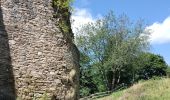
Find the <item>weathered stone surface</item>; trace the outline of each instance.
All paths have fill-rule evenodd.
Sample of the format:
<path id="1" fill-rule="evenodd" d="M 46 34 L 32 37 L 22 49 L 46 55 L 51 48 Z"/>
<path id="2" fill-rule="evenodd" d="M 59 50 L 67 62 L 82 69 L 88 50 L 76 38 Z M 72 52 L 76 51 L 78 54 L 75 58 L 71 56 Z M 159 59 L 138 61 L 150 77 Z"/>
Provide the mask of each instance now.
<path id="1" fill-rule="evenodd" d="M 8 92 L 15 95 L 16 92 L 17 96 L 21 98 L 21 100 L 31 100 L 34 98 L 40 98 L 45 92 L 50 98 L 54 98 L 57 100 L 76 100 L 78 97 L 78 77 L 79 55 L 76 46 L 65 38 L 73 38 L 69 35 L 65 37 L 56 24 L 58 19 L 53 18 L 54 11 L 52 7 L 52 0 L 1 0 L 1 9 L 0 44 L 0 68 L 1 66 L 0 74 L 0 90 L 2 90 L 3 84 L 1 84 L 3 82 L 2 79 L 10 79 L 13 81 L 6 82 L 8 87 L 10 88 Z M 2 70 L 8 70 L 9 67 L 11 71 L 10 76 L 6 75 L 6 77 L 1 77 L 3 75 L 7 72 Z M 15 80 L 15 87 L 16 91 L 14 89 L 14 78 Z M 8 67 L 2 67 L 7 65 Z M 11 76 L 14 75 L 14 77 Z M 68 33 L 69 34 L 73 33 Z"/>

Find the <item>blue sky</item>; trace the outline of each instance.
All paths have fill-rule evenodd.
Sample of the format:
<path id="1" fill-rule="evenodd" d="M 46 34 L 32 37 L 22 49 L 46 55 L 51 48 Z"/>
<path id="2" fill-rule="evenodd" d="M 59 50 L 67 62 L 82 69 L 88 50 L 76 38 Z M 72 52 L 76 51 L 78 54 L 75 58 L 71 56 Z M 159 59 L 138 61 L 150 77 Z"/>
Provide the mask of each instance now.
<path id="1" fill-rule="evenodd" d="M 85 24 L 88 22 L 91 22 L 100 17 L 107 14 L 110 10 L 114 11 L 115 15 L 119 15 L 123 13 L 124 13 L 131 19 L 129 20 L 135 21 L 139 19 L 144 19 L 148 25 L 147 29 L 148 28 L 153 30 L 153 32 L 151 36 L 151 52 L 162 55 L 165 59 L 165 60 L 170 66 L 170 8 L 169 3 L 170 5 L 170 0 L 75 0 L 74 4 L 73 5 L 75 9 L 75 11 L 73 15 L 73 20 L 74 18 L 75 22 L 73 25 L 75 27 L 80 25 Z"/>

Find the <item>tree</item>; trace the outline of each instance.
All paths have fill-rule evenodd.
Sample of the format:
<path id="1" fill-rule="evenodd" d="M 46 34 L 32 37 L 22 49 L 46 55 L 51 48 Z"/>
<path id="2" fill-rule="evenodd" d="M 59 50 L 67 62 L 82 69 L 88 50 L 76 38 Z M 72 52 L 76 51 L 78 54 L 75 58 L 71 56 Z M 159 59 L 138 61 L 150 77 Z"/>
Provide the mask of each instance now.
<path id="1" fill-rule="evenodd" d="M 138 76 L 137 80 L 144 79 L 149 79 L 153 77 L 154 76 L 164 76 L 166 75 L 166 71 L 168 67 L 168 66 L 164 60 L 162 56 L 153 54 L 151 53 L 144 53 L 139 57 L 141 58 L 140 63 L 141 61 L 140 67 L 137 72 L 137 76 Z"/>
<path id="2" fill-rule="evenodd" d="M 101 78 L 103 79 L 98 80 L 96 80 L 100 78 L 95 78 L 93 81 L 97 84 L 97 83 L 101 83 L 104 85 L 97 85 L 99 91 L 99 86 L 104 86 L 106 90 L 110 90 L 115 89 L 116 85 L 121 84 L 122 80 L 120 79 L 123 79 L 121 74 L 126 71 L 130 69 L 131 72 L 135 73 L 135 62 L 137 57 L 148 48 L 148 38 L 149 32 L 145 30 L 145 25 L 141 22 L 143 21 L 139 21 L 135 24 L 132 24 L 129 20 L 127 16 L 123 15 L 119 16 L 120 17 L 115 17 L 112 12 L 103 18 L 93 23 L 89 23 L 89 24 L 82 27 L 80 28 L 78 32 L 83 35 L 81 35 L 76 38 L 77 45 L 80 51 L 90 58 L 89 64 L 90 64 L 88 68 L 92 68 L 93 70 L 92 72 L 96 75 Z"/>
<path id="3" fill-rule="evenodd" d="M 170 79 L 170 66 L 168 65 L 166 72 L 167 77 L 169 77 Z"/>
<path id="4" fill-rule="evenodd" d="M 104 50 L 106 45 L 104 41 L 106 41 L 108 36 L 105 35 L 107 35 L 105 31 L 102 26 L 102 22 L 103 21 L 99 20 L 97 21 L 95 22 L 97 23 L 90 23 L 86 26 L 83 26 L 82 29 L 78 30 L 82 33 L 80 34 L 84 34 L 85 35 L 80 35 L 80 36 L 76 38 L 78 49 L 79 47 L 80 52 L 84 53 L 85 54 L 91 59 L 89 63 L 93 66 L 93 69 L 95 69 L 95 74 L 98 74 L 99 72 L 99 76 L 97 77 L 102 77 L 102 79 L 105 85 L 105 88 L 108 86 L 106 86 L 108 83 L 107 82 L 105 70 L 103 70 L 103 66 L 104 62 L 102 61 L 104 54 Z M 98 83 L 97 81 L 96 83 Z"/>
<path id="5" fill-rule="evenodd" d="M 111 45 L 106 47 L 108 47 L 108 51 L 105 52 L 108 53 L 106 59 L 107 59 L 105 63 L 106 65 L 111 67 L 113 77 L 112 78 L 112 85 L 111 89 L 113 89 L 115 86 L 116 83 L 117 85 L 120 81 L 120 77 L 121 77 L 120 73 L 125 69 L 128 69 L 124 67 L 131 67 L 132 70 L 133 68 L 133 63 L 139 54 L 141 54 L 147 48 L 148 44 L 147 37 L 147 33 L 144 28 L 142 24 L 143 23 L 139 23 L 133 27 L 134 28 L 129 27 L 129 22 L 126 16 L 121 16 L 119 20 L 118 18 L 118 24 L 116 24 L 116 29 L 113 28 L 111 31 L 111 35 L 112 34 L 109 40 L 109 45 Z M 143 37 L 141 36 L 144 35 Z"/>
<path id="6" fill-rule="evenodd" d="M 90 58 L 85 54 L 81 52 L 80 55 L 81 56 L 80 61 L 80 97 L 87 96 L 90 94 L 94 93 L 98 90 L 97 89 L 96 85 L 93 81 L 94 76 L 92 72 L 93 71 L 90 64 Z"/>

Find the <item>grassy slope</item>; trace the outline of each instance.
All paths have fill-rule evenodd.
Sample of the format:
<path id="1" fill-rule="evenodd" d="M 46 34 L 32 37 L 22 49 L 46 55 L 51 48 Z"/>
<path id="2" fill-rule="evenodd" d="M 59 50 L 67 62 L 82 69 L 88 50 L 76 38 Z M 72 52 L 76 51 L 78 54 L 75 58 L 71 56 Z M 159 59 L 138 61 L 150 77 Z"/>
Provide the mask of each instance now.
<path id="1" fill-rule="evenodd" d="M 144 82 L 140 82 L 127 89 L 113 93 L 112 95 L 99 99 L 97 100 L 170 100 L 170 79 L 162 78 L 164 79 L 156 80 L 149 80 Z"/>

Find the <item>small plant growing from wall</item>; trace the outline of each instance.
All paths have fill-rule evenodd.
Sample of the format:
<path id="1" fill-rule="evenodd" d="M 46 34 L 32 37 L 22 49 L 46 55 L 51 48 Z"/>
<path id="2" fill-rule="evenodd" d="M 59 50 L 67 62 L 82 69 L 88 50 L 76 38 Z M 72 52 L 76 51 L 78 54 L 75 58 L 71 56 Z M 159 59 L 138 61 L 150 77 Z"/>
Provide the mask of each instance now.
<path id="1" fill-rule="evenodd" d="M 48 97 L 46 91 L 39 100 L 50 100 Z"/>
<path id="2" fill-rule="evenodd" d="M 57 26 L 59 26 L 61 30 L 62 30 L 64 35 L 69 35 L 67 34 L 72 33 L 71 29 L 70 16 L 71 13 L 70 13 L 73 9 L 71 6 L 71 5 L 73 1 L 74 0 L 53 0 L 53 5 L 55 12 L 54 17 L 59 19 L 58 23 L 57 21 Z"/>

